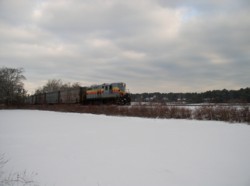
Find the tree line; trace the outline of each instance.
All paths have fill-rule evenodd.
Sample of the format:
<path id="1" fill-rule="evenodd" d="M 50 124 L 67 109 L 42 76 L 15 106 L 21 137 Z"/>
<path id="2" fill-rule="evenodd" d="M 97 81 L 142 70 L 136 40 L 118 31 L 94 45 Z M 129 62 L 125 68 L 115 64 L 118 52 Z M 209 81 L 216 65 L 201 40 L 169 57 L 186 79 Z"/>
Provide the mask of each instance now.
<path id="1" fill-rule="evenodd" d="M 228 103 L 232 102 L 243 103 L 250 103 L 250 88 L 243 88 L 238 90 L 225 90 L 227 89 L 220 90 L 216 90 L 208 91 L 201 93 L 158 93 L 160 92 L 151 93 L 131 94 L 131 98 L 133 102 L 174 102 L 197 103 L 202 103 L 206 102 L 211 103 Z M 27 96 L 27 92 L 24 88 L 24 83 L 22 82 L 26 79 L 23 74 L 25 69 L 21 68 L 12 68 L 2 67 L 0 70 L 0 104 L 19 104 L 24 103 Z M 51 79 L 43 86 L 39 88 L 35 91 L 35 94 L 54 91 L 63 90 L 70 88 L 79 87 L 80 85 L 78 82 L 73 84 L 69 83 L 65 83 L 61 80 Z"/>
<path id="2" fill-rule="evenodd" d="M 70 83 L 62 83 L 64 82 L 60 79 L 51 79 L 49 80 L 48 80 L 46 84 L 44 86 L 37 89 L 36 88 L 35 94 L 50 92 L 62 90 L 67 90 L 67 89 L 80 87 L 80 84 L 77 82 L 72 84 Z"/>
<path id="3" fill-rule="evenodd" d="M 158 93 L 160 92 L 150 93 L 132 94 L 131 97 L 132 97 L 132 101 L 137 102 L 168 102 L 195 103 L 250 103 L 250 88 L 241 88 L 243 89 L 235 90 L 225 90 L 227 89 L 220 90 L 216 90 L 208 91 L 200 93 Z"/>

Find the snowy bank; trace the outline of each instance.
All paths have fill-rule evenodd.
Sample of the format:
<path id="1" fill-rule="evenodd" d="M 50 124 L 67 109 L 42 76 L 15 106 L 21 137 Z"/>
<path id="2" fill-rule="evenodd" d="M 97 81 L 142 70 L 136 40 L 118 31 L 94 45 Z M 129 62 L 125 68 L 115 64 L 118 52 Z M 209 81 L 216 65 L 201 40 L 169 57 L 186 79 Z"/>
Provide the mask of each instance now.
<path id="1" fill-rule="evenodd" d="M 63 113 L 43 111 L 15 110 L 0 110 L 0 153 L 4 153 L 10 161 L 5 168 L 6 172 L 25 170 L 38 173 L 36 179 L 41 185 L 74 186 L 158 186 L 164 185 L 179 186 L 211 186 L 250 185 L 250 126 L 242 124 L 230 124 L 221 122 L 209 121 L 150 119 L 122 117 L 110 117 L 102 115 Z"/>

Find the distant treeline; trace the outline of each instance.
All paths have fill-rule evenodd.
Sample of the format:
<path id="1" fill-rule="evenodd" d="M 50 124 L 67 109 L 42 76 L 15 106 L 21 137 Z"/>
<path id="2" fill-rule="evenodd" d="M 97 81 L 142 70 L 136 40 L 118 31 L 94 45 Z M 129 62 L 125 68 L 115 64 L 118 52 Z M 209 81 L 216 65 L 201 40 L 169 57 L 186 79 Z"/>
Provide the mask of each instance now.
<path id="1" fill-rule="evenodd" d="M 132 97 L 132 101 L 137 102 L 175 102 L 196 103 L 250 103 L 250 88 L 247 88 L 243 89 L 243 88 L 239 90 L 225 90 L 227 89 L 219 90 L 208 91 L 201 93 L 158 93 L 160 92 L 150 93 L 132 94 L 131 97 Z"/>

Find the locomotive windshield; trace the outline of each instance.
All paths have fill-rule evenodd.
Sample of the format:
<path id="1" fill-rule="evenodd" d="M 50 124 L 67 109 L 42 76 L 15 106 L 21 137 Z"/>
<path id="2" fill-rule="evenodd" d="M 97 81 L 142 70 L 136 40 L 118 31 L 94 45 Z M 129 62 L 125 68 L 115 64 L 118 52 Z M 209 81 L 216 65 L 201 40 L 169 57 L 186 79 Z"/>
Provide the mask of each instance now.
<path id="1" fill-rule="evenodd" d="M 125 92 L 126 88 L 126 84 L 124 83 L 120 83 L 116 86 L 118 86 L 120 90 Z"/>

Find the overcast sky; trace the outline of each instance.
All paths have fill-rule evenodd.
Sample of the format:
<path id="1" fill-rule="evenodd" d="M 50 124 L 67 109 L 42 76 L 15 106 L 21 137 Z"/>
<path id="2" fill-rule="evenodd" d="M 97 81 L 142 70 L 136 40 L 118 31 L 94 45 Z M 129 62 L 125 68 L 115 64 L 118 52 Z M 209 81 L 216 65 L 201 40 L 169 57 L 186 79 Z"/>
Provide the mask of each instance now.
<path id="1" fill-rule="evenodd" d="M 25 87 L 32 94 L 35 89 L 44 85 L 48 79 L 61 79 L 65 82 L 79 82 L 82 86 L 114 82 L 125 82 L 131 93 L 150 92 L 198 92 L 215 89 L 236 89 L 250 87 L 250 0 L 244 0 L 0 0 L 0 67 L 24 68 L 26 78 Z"/>

